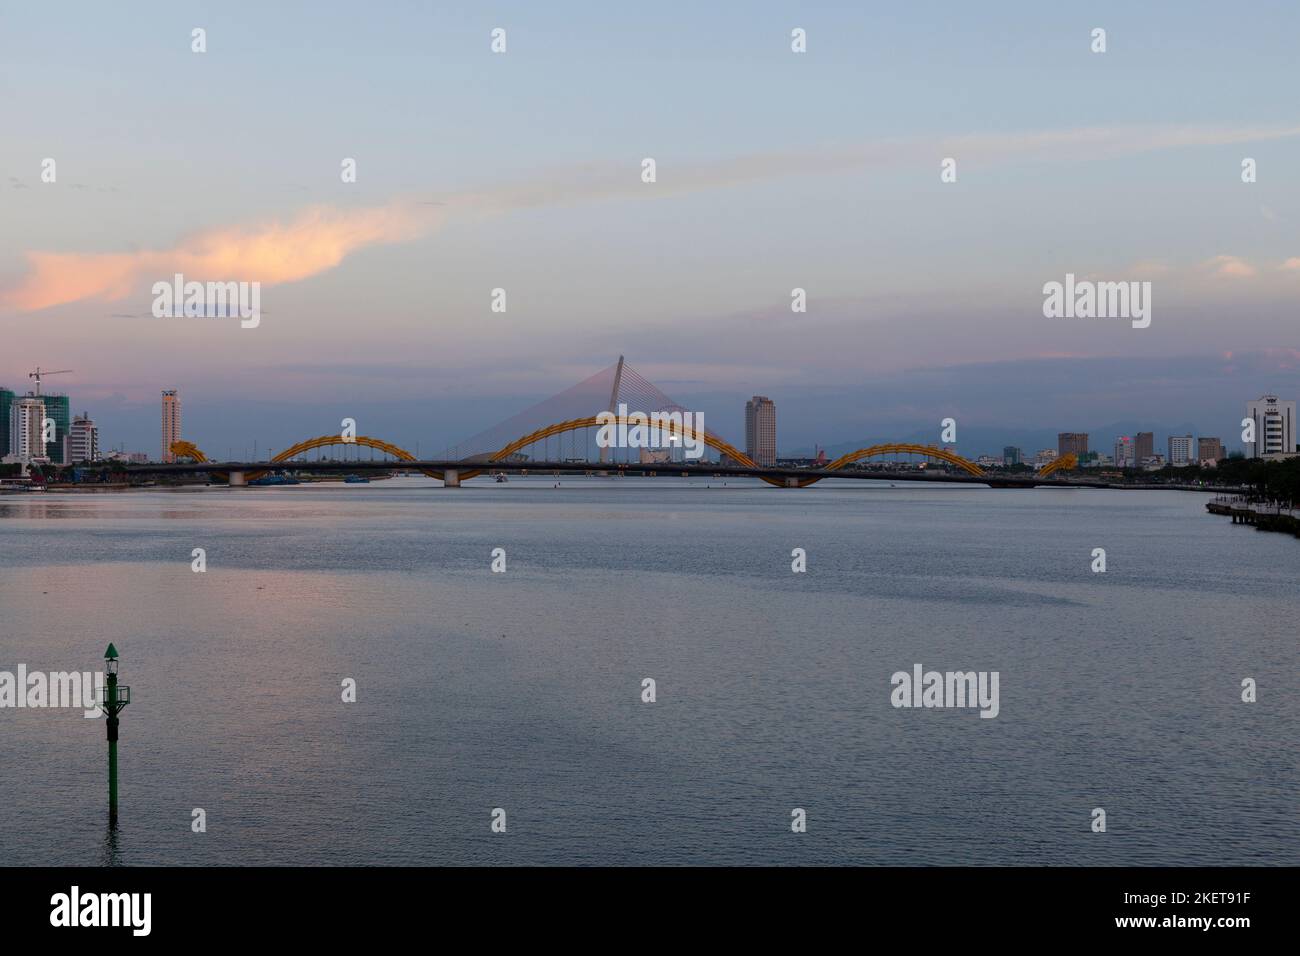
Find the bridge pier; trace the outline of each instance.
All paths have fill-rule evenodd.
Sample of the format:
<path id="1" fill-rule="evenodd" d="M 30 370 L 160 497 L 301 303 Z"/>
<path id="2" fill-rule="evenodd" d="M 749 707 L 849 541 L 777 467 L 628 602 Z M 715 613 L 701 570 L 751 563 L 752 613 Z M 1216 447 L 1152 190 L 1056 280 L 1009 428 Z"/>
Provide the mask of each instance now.
<path id="1" fill-rule="evenodd" d="M 233 471 L 229 472 L 228 483 L 230 487 L 239 487 L 246 486 L 246 476 L 244 471 Z"/>
<path id="2" fill-rule="evenodd" d="M 461 486 L 459 470 L 455 469 L 449 469 L 444 471 L 443 477 L 444 487 L 449 488 L 457 488 Z"/>
<path id="3" fill-rule="evenodd" d="M 799 479 L 794 477 L 787 477 L 784 479 L 786 488 L 799 488 Z"/>

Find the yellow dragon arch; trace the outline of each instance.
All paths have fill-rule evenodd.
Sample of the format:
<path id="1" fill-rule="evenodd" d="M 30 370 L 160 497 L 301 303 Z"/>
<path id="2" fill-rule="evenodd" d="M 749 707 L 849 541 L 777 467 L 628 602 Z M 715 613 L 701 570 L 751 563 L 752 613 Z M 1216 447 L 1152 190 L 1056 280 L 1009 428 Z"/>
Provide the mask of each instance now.
<path id="1" fill-rule="evenodd" d="M 1055 459 L 1044 466 L 1037 473 L 1037 477 L 1045 477 L 1059 471 L 1070 471 L 1077 467 L 1077 457 L 1075 453 L 1070 452 Z"/>
<path id="2" fill-rule="evenodd" d="M 285 449 L 271 459 L 274 464 L 289 461 L 307 451 L 317 448 L 338 445 L 354 445 L 372 448 L 384 452 L 404 461 L 417 461 L 414 455 L 399 447 L 383 440 L 362 436 L 345 440 L 341 435 L 335 434 L 308 439 Z M 181 440 L 171 444 L 170 449 L 174 455 L 191 458 L 197 463 L 209 463 L 209 458 L 191 442 Z M 426 475 L 441 480 L 445 477 L 442 472 L 423 469 L 419 469 Z M 266 474 L 266 470 L 248 473 L 247 480 L 254 480 Z"/>
<path id="3" fill-rule="evenodd" d="M 883 455 L 904 453 L 918 455 L 948 463 L 975 477 L 985 477 L 986 473 L 978 464 L 943 448 L 906 443 L 887 443 L 866 447 L 839 457 L 825 466 L 825 471 L 836 471 L 867 458 Z M 505 463 L 512 455 L 531 444 L 573 431 L 610 424 L 636 425 L 644 422 L 606 413 L 599 415 L 572 419 L 547 426 L 525 435 L 473 463 L 486 466 L 496 463 Z M 341 435 L 334 434 L 308 439 L 285 449 L 270 460 L 275 463 L 284 463 L 312 449 L 337 445 L 356 445 L 376 449 L 403 461 L 416 461 L 416 457 L 404 449 L 380 439 L 361 436 L 346 440 Z M 760 468 L 748 455 L 716 436 L 669 419 L 658 422 L 661 429 L 684 440 L 696 438 L 742 467 Z M 191 459 L 197 463 L 209 463 L 207 456 L 193 443 L 181 440 L 170 445 L 173 454 Z M 1051 462 L 1037 473 L 1040 478 L 1077 467 L 1076 455 L 1069 453 Z M 807 487 L 828 476 L 820 475 L 794 480 L 795 487 Z M 465 480 L 483 474 L 489 467 L 478 467 L 461 472 L 459 478 Z M 787 487 L 785 479 L 760 476 L 763 481 L 778 487 Z M 420 468 L 426 475 L 443 481 L 444 472 Z M 248 474 L 250 481 L 268 472 L 260 471 Z M 671 470 L 671 463 L 665 463 L 665 470 Z"/>
<path id="4" fill-rule="evenodd" d="M 573 419 L 544 427 L 515 440 L 487 457 L 489 463 L 502 462 L 518 451 L 536 442 L 558 435 L 582 429 L 607 425 L 643 425 L 647 423 L 605 412 L 599 415 Z M 671 419 L 656 421 L 661 430 L 686 440 L 696 438 L 740 465 L 755 468 L 759 467 L 752 459 L 725 441 L 704 431 L 698 431 Z M 483 469 L 462 473 L 461 479 L 469 478 L 482 473 Z M 763 478 L 767 483 L 779 486 L 784 484 L 780 479 Z M 664 463 L 664 470 L 671 470 L 671 463 Z"/>

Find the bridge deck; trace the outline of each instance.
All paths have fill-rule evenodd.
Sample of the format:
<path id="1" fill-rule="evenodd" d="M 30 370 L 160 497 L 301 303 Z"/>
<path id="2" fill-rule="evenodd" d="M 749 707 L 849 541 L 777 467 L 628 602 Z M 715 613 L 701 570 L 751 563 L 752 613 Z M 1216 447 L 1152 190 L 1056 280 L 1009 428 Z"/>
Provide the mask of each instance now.
<path id="1" fill-rule="evenodd" d="M 117 469 L 129 475 L 156 476 L 236 472 L 278 472 L 295 471 L 329 474 L 346 474 L 421 470 L 521 474 L 586 474 L 613 473 L 699 477 L 809 478 L 973 484 L 1002 488 L 1059 487 L 1193 490 L 1209 492 L 1213 490 L 1187 485 L 1127 485 L 1089 479 L 1024 476 L 973 476 L 968 474 L 920 471 L 877 471 L 847 468 L 836 470 L 796 468 L 729 466 L 691 463 L 653 464 L 611 462 L 605 465 L 587 462 L 472 462 L 460 460 L 386 461 L 330 461 L 159 463 L 125 465 Z"/>

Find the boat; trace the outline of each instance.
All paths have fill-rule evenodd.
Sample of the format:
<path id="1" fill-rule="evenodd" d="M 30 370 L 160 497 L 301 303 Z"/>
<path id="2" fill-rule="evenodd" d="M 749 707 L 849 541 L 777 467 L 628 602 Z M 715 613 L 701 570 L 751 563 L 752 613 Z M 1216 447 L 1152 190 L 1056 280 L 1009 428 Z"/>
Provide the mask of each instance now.
<path id="1" fill-rule="evenodd" d="M 498 483 L 506 483 L 508 479 L 504 472 L 498 473 L 494 476 L 494 480 Z"/>
<path id="2" fill-rule="evenodd" d="M 371 478 L 354 474 L 349 474 L 344 479 L 344 483 L 354 484 L 369 483 Z"/>
<path id="3" fill-rule="evenodd" d="M 302 483 L 299 479 L 290 475 L 272 474 L 247 482 L 249 486 L 267 486 L 296 485 Z"/>

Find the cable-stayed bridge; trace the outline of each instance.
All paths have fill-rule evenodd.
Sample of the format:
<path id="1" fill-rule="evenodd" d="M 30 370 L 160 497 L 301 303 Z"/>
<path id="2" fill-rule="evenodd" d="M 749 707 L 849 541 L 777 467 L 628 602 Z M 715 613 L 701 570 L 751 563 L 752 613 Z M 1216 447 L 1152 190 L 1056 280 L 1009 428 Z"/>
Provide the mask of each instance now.
<path id="1" fill-rule="evenodd" d="M 439 460 L 419 460 L 407 450 L 379 438 L 341 433 L 310 438 L 285 449 L 266 462 L 215 462 L 191 441 L 179 441 L 170 446 L 177 463 L 124 466 L 127 472 L 159 474 L 201 472 L 224 476 L 234 486 L 277 471 L 341 472 L 418 470 L 451 486 L 487 473 L 520 472 L 588 473 L 593 472 L 653 472 L 659 474 L 751 476 L 780 487 L 806 487 L 827 477 L 966 482 L 1006 487 L 1032 486 L 1076 464 L 1073 455 L 1066 455 L 1029 477 L 990 476 L 978 465 L 947 448 L 906 443 L 879 444 L 857 450 L 819 468 L 785 468 L 756 461 L 707 428 L 694 425 L 695 417 L 619 357 L 619 361 L 566 389 L 457 444 L 452 455 Z M 867 471 L 853 467 L 864 460 L 899 456 L 918 457 L 950 466 L 953 472 Z M 349 450 L 371 449 L 371 461 L 347 457 Z M 343 446 L 343 459 L 325 458 L 321 450 Z M 642 440 L 619 444 L 608 441 L 613 434 Z M 704 453 L 698 458 L 686 458 L 687 449 Z M 1098 482 L 1069 482 L 1073 484 L 1105 484 Z"/>

